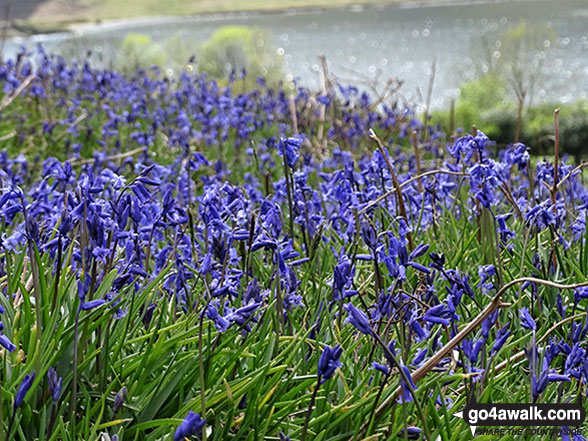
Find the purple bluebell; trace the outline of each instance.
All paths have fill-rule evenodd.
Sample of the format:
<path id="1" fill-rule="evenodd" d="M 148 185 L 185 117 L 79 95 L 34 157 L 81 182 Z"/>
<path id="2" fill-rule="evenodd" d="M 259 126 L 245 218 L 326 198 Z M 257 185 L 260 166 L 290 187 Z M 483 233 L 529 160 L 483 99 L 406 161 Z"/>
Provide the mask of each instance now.
<path id="1" fill-rule="evenodd" d="M 349 313 L 345 321 L 346 323 L 350 323 L 358 330 L 362 333 L 368 335 L 372 335 L 372 327 L 370 321 L 368 317 L 364 312 L 357 308 L 351 303 L 344 304 L 344 309 Z"/>
<path id="2" fill-rule="evenodd" d="M 81 310 L 85 310 L 85 311 L 93 309 L 102 305 L 106 303 L 107 302 L 103 299 L 98 299 L 90 301 L 86 302 L 84 302 L 80 305 Z"/>
<path id="3" fill-rule="evenodd" d="M 116 415 L 121 409 L 123 405 L 127 395 L 128 391 L 126 386 L 123 386 L 116 394 L 114 399 L 113 406 L 113 413 Z"/>
<path id="4" fill-rule="evenodd" d="M 56 404 L 59 400 L 61 394 L 62 384 L 62 377 L 59 377 L 56 371 L 50 366 L 48 371 L 47 376 L 49 391 L 51 395 L 53 404 Z"/>
<path id="5" fill-rule="evenodd" d="M 414 426 L 410 426 L 405 429 L 401 429 L 398 433 L 397 438 L 401 439 L 405 439 L 406 438 L 409 440 L 418 440 L 421 436 L 422 430 L 419 428 Z"/>
<path id="6" fill-rule="evenodd" d="M 342 348 L 337 344 L 332 348 L 326 345 L 319 359 L 318 366 L 318 376 L 321 384 L 330 379 L 338 368 L 342 366 L 341 362 L 339 360 L 342 353 Z"/>
<path id="7" fill-rule="evenodd" d="M 389 374 L 389 370 L 388 366 L 380 364 L 374 361 L 372 364 L 372 369 L 377 370 L 381 372 L 386 375 L 387 375 Z"/>
<path id="8" fill-rule="evenodd" d="M 497 331 L 496 336 L 495 342 L 492 348 L 491 352 L 494 356 L 502 347 L 506 342 L 511 333 L 510 329 L 509 331 L 510 321 Z"/>
<path id="9" fill-rule="evenodd" d="M 520 309 L 520 315 L 521 325 L 525 328 L 533 330 L 536 330 L 536 324 L 529 312 L 528 308 L 524 308 Z"/>
<path id="10" fill-rule="evenodd" d="M 303 139 L 300 135 L 288 138 L 283 138 L 279 141 L 278 146 L 278 150 L 281 156 L 285 157 L 286 163 L 290 168 L 294 168 L 300 154 L 299 152 Z"/>
<path id="11" fill-rule="evenodd" d="M 3 332 L 4 328 L 4 324 L 0 321 L 0 346 L 4 347 L 7 351 L 11 352 L 15 350 L 17 348 L 16 347 L 13 343 Z"/>
<path id="12" fill-rule="evenodd" d="M 194 411 L 189 411 L 189 412 L 184 420 L 176 430 L 174 434 L 174 441 L 182 441 L 186 438 L 192 435 L 199 437 L 201 436 L 202 430 L 206 424 L 206 420 L 202 419 L 200 415 L 193 412 Z"/>
<path id="13" fill-rule="evenodd" d="M 409 387 L 401 376 L 400 383 L 402 390 L 402 397 L 401 402 L 409 402 L 414 401 Z M 406 366 L 401 366 L 406 375 L 409 381 L 411 387 L 413 391 L 417 391 L 417 387 L 414 382 L 412 378 L 411 374 L 409 370 Z"/>
<path id="14" fill-rule="evenodd" d="M 33 370 L 30 374 L 26 374 L 22 381 L 18 391 L 14 399 L 14 403 L 13 405 L 15 409 L 21 406 L 24 400 L 26 395 L 30 389 L 32 385 L 35 378 L 35 373 Z"/>

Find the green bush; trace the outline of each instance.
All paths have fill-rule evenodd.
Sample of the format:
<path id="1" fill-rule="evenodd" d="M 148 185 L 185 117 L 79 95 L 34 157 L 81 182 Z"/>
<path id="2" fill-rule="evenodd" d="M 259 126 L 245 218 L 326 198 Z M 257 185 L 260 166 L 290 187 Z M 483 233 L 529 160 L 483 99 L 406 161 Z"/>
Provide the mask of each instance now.
<path id="1" fill-rule="evenodd" d="M 214 33 L 209 41 L 205 43 L 201 49 L 199 61 L 200 71 L 205 72 L 215 79 L 222 79 L 227 78 L 233 73 L 238 76 L 244 69 L 248 72 L 245 81 L 248 88 L 255 87 L 255 82 L 260 75 L 272 86 L 276 86 L 284 77 L 282 69 L 282 58 L 266 33 L 259 29 L 240 26 L 228 26 L 221 28 Z"/>
<path id="2" fill-rule="evenodd" d="M 154 43 L 152 39 L 148 35 L 131 33 L 127 35 L 121 44 L 120 54 L 116 64 L 119 69 L 124 72 L 131 72 L 135 70 L 139 67 L 149 67 L 155 65 L 164 66 L 168 60 L 165 52 L 162 47 Z"/>

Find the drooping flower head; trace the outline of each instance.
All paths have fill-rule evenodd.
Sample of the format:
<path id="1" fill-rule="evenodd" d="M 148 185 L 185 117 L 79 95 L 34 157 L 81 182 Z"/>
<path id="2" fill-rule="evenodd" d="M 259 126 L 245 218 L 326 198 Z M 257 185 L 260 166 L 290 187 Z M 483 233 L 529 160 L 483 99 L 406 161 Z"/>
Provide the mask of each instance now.
<path id="1" fill-rule="evenodd" d="M 14 399 L 14 407 L 15 409 L 21 406 L 23 402 L 26 395 L 30 389 L 35 378 L 35 373 L 34 370 L 31 374 L 27 374 L 24 378 Z"/>
<path id="2" fill-rule="evenodd" d="M 332 348 L 328 346 L 325 346 L 318 363 L 318 375 L 320 379 L 320 384 L 324 383 L 327 380 L 332 377 L 336 370 L 337 369 L 342 366 L 341 362 L 339 360 L 342 353 L 342 348 L 337 344 Z"/>
<path id="3" fill-rule="evenodd" d="M 189 411 L 187 416 L 177 429 L 174 435 L 174 441 L 183 441 L 187 437 L 193 435 L 200 437 L 203 428 L 207 420 L 201 418 L 199 414 L 195 414 L 193 411 Z"/>
<path id="4" fill-rule="evenodd" d="M 348 316 L 345 322 L 350 323 L 363 334 L 370 335 L 372 332 L 372 328 L 369 319 L 365 313 L 357 308 L 351 303 L 344 304 L 344 309 L 348 312 Z"/>
<path id="5" fill-rule="evenodd" d="M 288 166 L 293 169 L 300 155 L 299 150 L 302 143 L 302 137 L 298 136 L 287 138 L 283 138 L 279 141 L 278 146 L 279 154 L 284 157 Z"/>

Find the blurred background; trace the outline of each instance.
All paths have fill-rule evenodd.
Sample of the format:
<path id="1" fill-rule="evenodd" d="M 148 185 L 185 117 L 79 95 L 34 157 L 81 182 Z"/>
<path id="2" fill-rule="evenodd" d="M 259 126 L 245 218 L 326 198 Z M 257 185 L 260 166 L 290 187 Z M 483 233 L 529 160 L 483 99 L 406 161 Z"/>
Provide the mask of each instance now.
<path id="1" fill-rule="evenodd" d="M 547 133 L 551 133 L 553 106 L 562 106 L 562 131 L 573 130 L 578 150 L 588 143 L 587 95 L 588 91 L 588 0 L 445 1 L 429 0 L 406 2 L 392 0 L 362 4 L 346 0 L 288 0 L 282 1 L 190 0 L 2 0 L 2 57 L 14 57 L 23 47 L 32 52 L 41 43 L 47 52 L 60 54 L 67 59 L 88 60 L 95 65 L 129 71 L 141 67 L 160 66 L 171 77 L 185 69 L 207 72 L 210 76 L 221 79 L 247 71 L 248 87 L 254 87 L 257 76 L 286 88 L 302 86 L 318 90 L 328 81 L 355 86 L 374 95 L 385 94 L 387 99 L 427 112 L 436 123 L 466 127 L 476 123 L 499 142 L 510 142 L 514 138 L 541 145 Z"/>

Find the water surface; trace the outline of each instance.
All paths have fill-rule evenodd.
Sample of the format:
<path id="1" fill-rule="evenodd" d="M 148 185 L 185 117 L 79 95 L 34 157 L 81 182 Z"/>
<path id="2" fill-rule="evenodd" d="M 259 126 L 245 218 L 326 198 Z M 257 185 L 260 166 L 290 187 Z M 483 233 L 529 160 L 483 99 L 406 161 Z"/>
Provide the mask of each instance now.
<path id="1" fill-rule="evenodd" d="M 41 41 L 48 51 L 80 56 L 90 50 L 102 60 L 108 60 L 118 49 L 122 40 L 129 32 L 147 34 L 156 42 L 179 35 L 188 50 L 197 53 L 199 45 L 208 39 L 219 27 L 227 25 L 243 25 L 260 27 L 267 31 L 278 51 L 284 54 L 284 70 L 310 87 L 318 87 L 320 74 L 319 55 L 325 55 L 331 72 L 340 77 L 352 80 L 366 77 L 385 79 L 395 77 L 404 81 L 400 97 L 410 103 L 423 103 L 433 62 L 437 63 L 432 99 L 433 107 L 445 107 L 452 97 L 457 96 L 459 85 L 474 74 L 472 58 L 479 61 L 484 59 L 479 50 L 481 38 L 490 43 L 491 56 L 500 56 L 499 35 L 524 19 L 529 27 L 553 29 L 556 38 L 545 51 L 541 67 L 528 66 L 541 72 L 541 80 L 533 95 L 536 101 L 568 102 L 578 98 L 586 98 L 588 91 L 588 2 L 584 0 L 523 0 L 480 4 L 416 7 L 404 6 L 357 7 L 341 9 L 276 13 L 254 13 L 183 18 L 166 18 L 144 21 L 126 21 L 104 25 L 84 25 L 77 32 L 9 39 L 4 47 L 6 55 L 14 54 L 20 45 L 32 46 Z"/>

